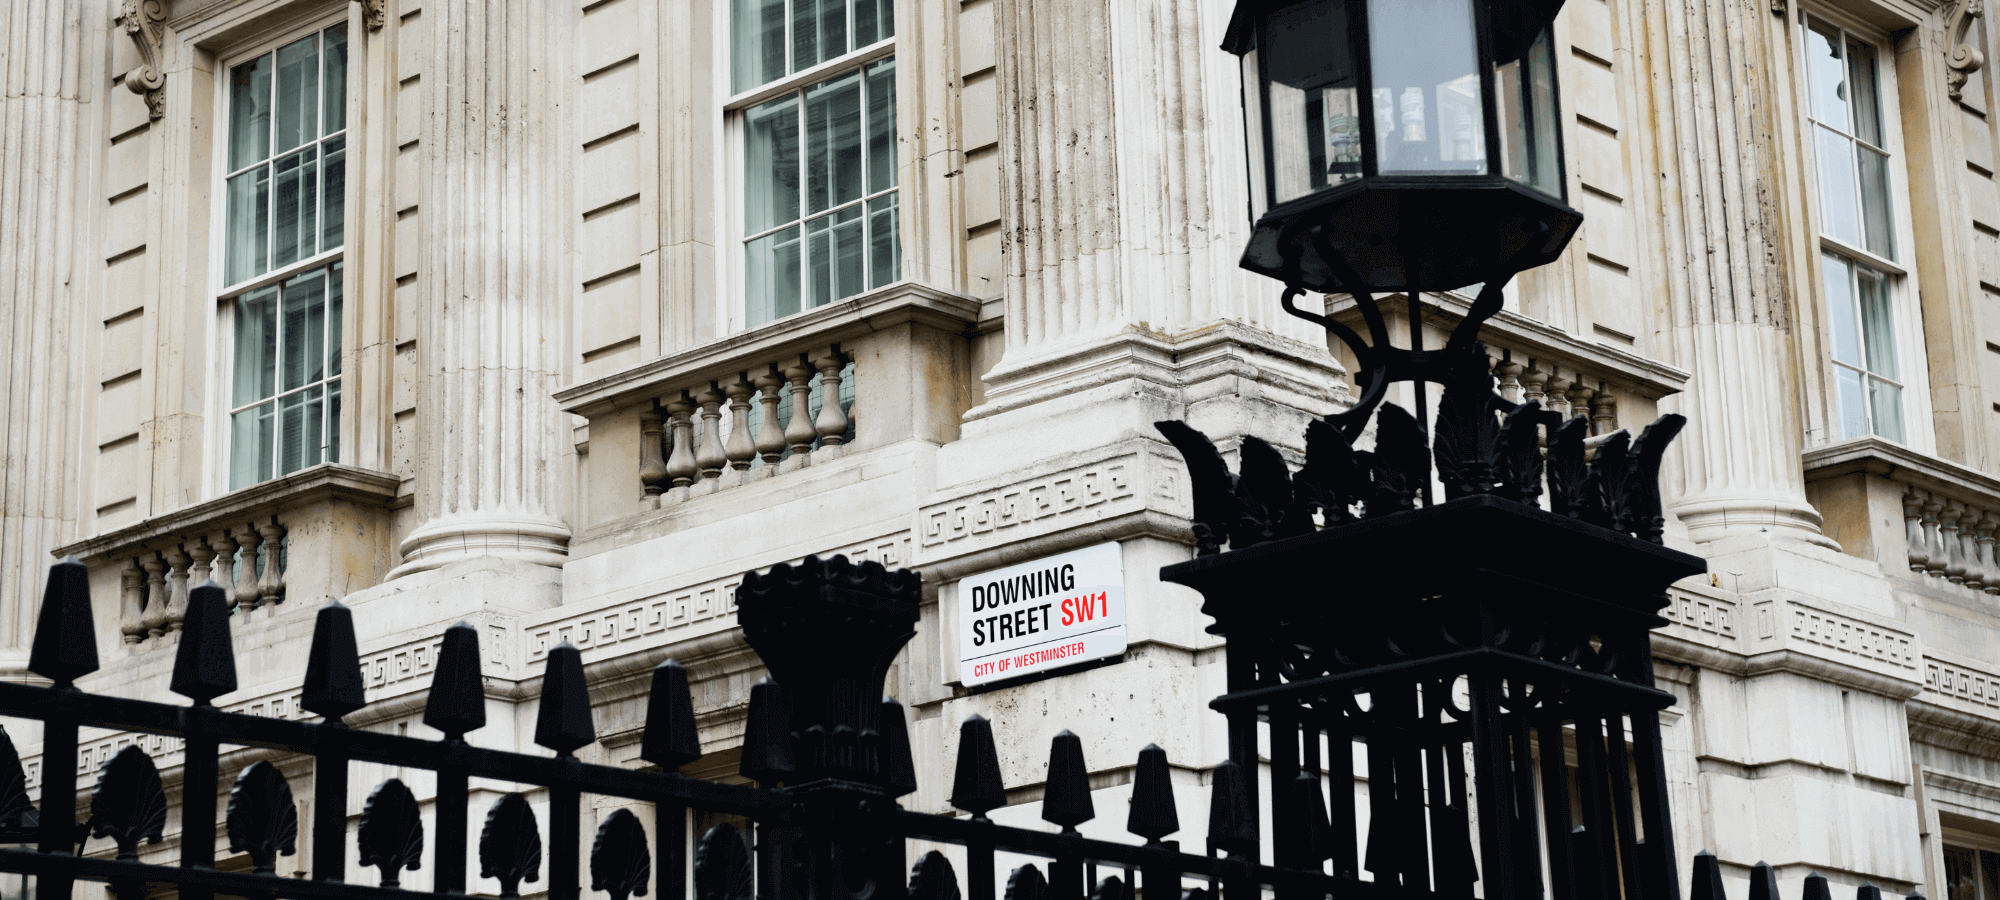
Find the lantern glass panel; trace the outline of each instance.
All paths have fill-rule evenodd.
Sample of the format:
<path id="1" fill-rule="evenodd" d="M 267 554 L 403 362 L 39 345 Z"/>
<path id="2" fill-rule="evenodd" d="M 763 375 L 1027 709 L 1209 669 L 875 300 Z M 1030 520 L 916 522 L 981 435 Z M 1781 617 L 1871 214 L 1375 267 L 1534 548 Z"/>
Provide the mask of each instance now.
<path id="1" fill-rule="evenodd" d="M 1493 82 L 1496 93 L 1503 175 L 1557 198 L 1563 196 L 1558 151 L 1558 127 L 1556 105 L 1555 63 L 1550 32 L 1544 27 L 1517 57 L 1496 59 Z M 1509 42 L 1502 40 L 1495 43 L 1503 47 Z"/>
<path id="2" fill-rule="evenodd" d="M 1262 58 L 1268 70 L 1267 118 L 1271 201 L 1274 205 L 1302 197 L 1362 175 L 1358 69 L 1351 47 L 1347 4 L 1342 2 L 1306 2 L 1275 11 L 1265 23 Z"/>
<path id="3" fill-rule="evenodd" d="M 1488 172 L 1474 0 L 1369 0 L 1367 7 L 1372 98 L 1379 175 L 1482 175 Z"/>

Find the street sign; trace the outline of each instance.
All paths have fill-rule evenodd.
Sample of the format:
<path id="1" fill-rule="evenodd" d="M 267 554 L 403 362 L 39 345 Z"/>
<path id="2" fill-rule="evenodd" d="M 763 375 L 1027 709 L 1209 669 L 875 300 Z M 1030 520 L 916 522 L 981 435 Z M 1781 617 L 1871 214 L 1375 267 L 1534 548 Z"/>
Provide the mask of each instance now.
<path id="1" fill-rule="evenodd" d="M 1126 648 L 1125 609 L 1121 545 L 1112 541 L 961 579 L 958 588 L 961 683 L 968 686 L 1020 677 L 1124 653 Z"/>

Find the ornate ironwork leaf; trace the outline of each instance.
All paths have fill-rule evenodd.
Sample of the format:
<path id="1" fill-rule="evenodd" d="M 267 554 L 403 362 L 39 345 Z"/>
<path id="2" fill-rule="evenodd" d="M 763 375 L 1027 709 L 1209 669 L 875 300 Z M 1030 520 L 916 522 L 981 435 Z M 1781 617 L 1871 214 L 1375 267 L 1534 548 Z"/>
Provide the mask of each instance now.
<path id="1" fill-rule="evenodd" d="M 1530 400 L 1513 408 L 1504 421 L 1495 442 L 1493 455 L 1496 486 L 1494 493 L 1502 498 L 1535 505 L 1542 491 L 1544 462 L 1539 431 L 1545 426 L 1552 432 L 1560 423 L 1559 415 L 1541 408 L 1538 401 Z"/>
<path id="2" fill-rule="evenodd" d="M 1050 893 L 1046 880 L 1037 866 L 1032 863 L 1014 870 L 1009 878 L 1004 896 L 1005 900 L 1049 900 Z"/>
<path id="3" fill-rule="evenodd" d="M 1465 357 L 1455 361 L 1439 404 L 1435 422 L 1434 447 L 1437 471 L 1447 500 L 1464 496 L 1491 493 L 1493 484 L 1492 458 L 1498 431 L 1496 408 L 1503 401 L 1495 394 L 1483 344 L 1473 343 Z"/>
<path id="4" fill-rule="evenodd" d="M 1156 428 L 1183 456 L 1190 477 L 1197 555 L 1217 554 L 1231 527 L 1243 514 L 1242 504 L 1236 493 L 1236 477 L 1208 437 L 1180 420 L 1154 422 Z"/>
<path id="5" fill-rule="evenodd" d="M 733 826 L 724 823 L 707 830 L 697 847 L 694 868 L 694 883 L 696 900 L 753 900 L 753 886 L 751 860 L 742 838 Z"/>
<path id="6" fill-rule="evenodd" d="M 1585 502 L 1585 485 L 1587 471 L 1584 454 L 1584 440 L 1588 427 L 1587 421 L 1581 417 L 1573 417 L 1558 428 L 1550 441 L 1547 456 L 1547 470 L 1551 513 L 1575 517 L 1580 515 Z"/>
<path id="7" fill-rule="evenodd" d="M 961 894 L 954 870 L 947 858 L 938 851 L 933 850 L 923 855 L 912 869 L 908 892 L 908 900 L 961 900 Z"/>
<path id="8" fill-rule="evenodd" d="M 1281 454 L 1267 442 L 1254 436 L 1246 436 L 1242 439 L 1240 474 L 1236 484 L 1236 492 L 1241 502 L 1241 513 L 1230 533 L 1231 548 L 1240 549 L 1269 541 L 1307 533 L 1312 527 L 1310 516 L 1297 500 L 1289 469 Z"/>
<path id="9" fill-rule="evenodd" d="M 287 780 L 271 763 L 260 761 L 244 769 L 235 780 L 225 814 L 230 853 L 249 853 L 256 872 L 270 873 L 275 871 L 275 859 L 278 854 L 295 855 L 299 823 L 294 797 Z"/>
<path id="10" fill-rule="evenodd" d="M 16 748 L 4 727 L 0 725 L 0 840 L 16 840 L 28 842 L 34 841 L 34 831 L 39 824 L 39 816 L 26 791 L 25 774 Z"/>
<path id="11" fill-rule="evenodd" d="M 1305 464 L 1294 478 L 1295 490 L 1308 515 L 1314 507 L 1323 512 L 1325 524 L 1331 526 L 1351 521 L 1355 518 L 1350 507 L 1366 498 L 1369 486 L 1368 473 L 1359 463 L 1351 443 L 1344 432 L 1322 418 L 1308 421 L 1305 435 L 1306 445 Z"/>
<path id="12" fill-rule="evenodd" d="M 1616 523 L 1624 517 L 1622 506 L 1626 498 L 1626 485 L 1629 474 L 1628 455 L 1630 440 L 1630 433 L 1620 429 L 1598 445 L 1589 467 L 1579 518 L 1597 526 L 1622 530 Z"/>
<path id="13" fill-rule="evenodd" d="M 1686 424 L 1686 418 L 1678 414 L 1667 414 L 1645 428 L 1633 445 L 1630 459 L 1631 473 L 1628 479 L 1625 514 L 1629 530 L 1636 538 L 1657 544 L 1663 542 L 1664 520 L 1659 483 L 1660 469 L 1666 449 Z"/>
<path id="14" fill-rule="evenodd" d="M 482 877 L 495 878 L 501 882 L 503 897 L 519 897 L 519 883 L 538 881 L 542 855 L 541 839 L 537 820 L 525 797 L 519 793 L 508 793 L 500 798 L 490 809 L 480 837 L 478 852 Z"/>
<path id="15" fill-rule="evenodd" d="M 1091 900 L 1130 900 L 1131 894 L 1125 882 L 1116 875 L 1104 878 L 1092 891 Z"/>
<path id="16" fill-rule="evenodd" d="M 633 895 L 646 896 L 651 873 L 651 859 L 644 830 L 636 816 L 628 810 L 620 808 L 610 813 L 598 828 L 590 854 L 591 890 L 608 892 L 614 900 L 624 900 Z"/>
<path id="17" fill-rule="evenodd" d="M 416 870 L 420 868 L 424 831 L 417 802 L 407 786 L 398 779 L 390 779 L 376 786 L 365 803 L 358 834 L 360 865 L 381 868 L 383 887 L 399 887 L 398 875 L 402 869 Z"/>
<path id="18" fill-rule="evenodd" d="M 118 848 L 118 860 L 137 860 L 137 845 L 142 839 L 155 845 L 162 840 L 166 816 L 166 800 L 157 768 L 148 755 L 136 745 L 128 745 L 107 762 L 101 771 L 92 797 L 90 826 L 92 838 L 112 837 Z"/>
<path id="19" fill-rule="evenodd" d="M 1374 483 L 1374 490 L 1367 505 L 1366 516 L 1372 517 L 1414 509 L 1416 494 L 1429 479 L 1430 451 L 1418 422 L 1408 411 L 1393 403 L 1384 403 L 1378 412 L 1376 448 L 1366 456 Z"/>

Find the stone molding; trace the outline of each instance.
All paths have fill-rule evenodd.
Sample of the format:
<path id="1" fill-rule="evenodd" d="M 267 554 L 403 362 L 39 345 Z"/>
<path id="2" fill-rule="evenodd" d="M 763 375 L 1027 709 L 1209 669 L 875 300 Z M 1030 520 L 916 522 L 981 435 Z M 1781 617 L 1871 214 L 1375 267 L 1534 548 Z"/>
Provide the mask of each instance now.
<path id="1" fill-rule="evenodd" d="M 175 539 L 184 534 L 203 534 L 316 503 L 339 500 L 386 510 L 394 503 L 401 480 L 398 476 L 330 462 L 305 469 L 134 524 L 56 548 L 52 553 L 57 557 L 74 555 L 91 566 L 128 555 L 152 540 Z"/>
<path id="2" fill-rule="evenodd" d="M 622 409 L 649 406 L 665 390 L 735 375 L 749 368 L 846 341 L 903 324 L 917 323 L 952 332 L 963 332 L 979 319 L 980 301 L 914 282 L 902 282 L 826 305 L 684 351 L 655 359 L 607 376 L 556 391 L 554 396 L 563 411 L 591 419 Z"/>
<path id="3" fill-rule="evenodd" d="M 2000 508 L 2000 479 L 1961 464 L 1926 454 L 1873 436 L 1809 450 L 1801 455 L 1807 482 L 1860 472 L 1877 475 L 1930 491 L 1941 491 L 1971 503 Z"/>
<path id="4" fill-rule="evenodd" d="M 1923 655 L 1924 681 L 1923 691 L 1918 698 L 1924 702 L 1946 706 L 1966 713 L 2000 720 L 2000 672 L 1990 666 L 1941 653 L 1928 652 Z"/>
<path id="5" fill-rule="evenodd" d="M 1925 691 L 1927 657 L 1915 632 L 1902 625 L 1858 612 L 1837 610 L 1788 591 L 1763 592 L 1746 599 L 1697 586 L 1677 585 L 1670 592 L 1670 604 L 1662 612 L 1670 624 L 1655 632 L 1654 651 L 1658 658 L 1717 670 L 1746 677 L 1777 671 L 1790 672 L 1899 699 L 1915 698 Z"/>

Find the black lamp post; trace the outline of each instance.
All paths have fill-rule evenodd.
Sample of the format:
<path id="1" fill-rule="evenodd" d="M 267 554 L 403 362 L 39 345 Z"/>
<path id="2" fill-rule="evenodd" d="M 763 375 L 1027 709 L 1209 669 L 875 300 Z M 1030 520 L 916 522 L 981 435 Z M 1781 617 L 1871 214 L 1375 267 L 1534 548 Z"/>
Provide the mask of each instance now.
<path id="1" fill-rule="evenodd" d="M 1582 216 L 1566 205 L 1555 65 L 1549 26 L 1562 0 L 1238 0 L 1223 47 L 1241 58 L 1254 230 L 1242 266 L 1310 291 L 1450 290 L 1553 262 L 1576 231 Z"/>

